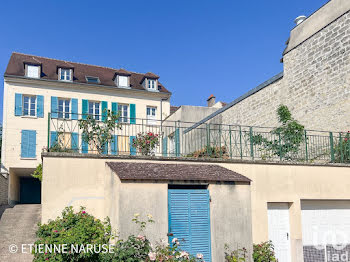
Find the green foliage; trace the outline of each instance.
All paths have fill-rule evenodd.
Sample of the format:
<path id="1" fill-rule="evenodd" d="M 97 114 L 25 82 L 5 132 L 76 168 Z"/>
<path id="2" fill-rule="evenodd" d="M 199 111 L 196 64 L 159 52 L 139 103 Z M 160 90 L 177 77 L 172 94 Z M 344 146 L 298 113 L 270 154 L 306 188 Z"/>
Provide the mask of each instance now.
<path id="1" fill-rule="evenodd" d="M 88 115 L 85 119 L 79 119 L 79 128 L 82 129 L 82 139 L 87 143 L 97 150 L 99 154 L 103 154 L 105 152 L 106 146 L 114 140 L 113 135 L 116 128 L 121 129 L 121 125 L 117 122 L 120 114 L 114 114 L 116 113 L 109 110 L 106 110 L 102 113 L 106 115 L 105 116 L 103 121 L 99 121 L 95 119 L 92 115 Z"/>
<path id="2" fill-rule="evenodd" d="M 337 163 L 350 163 L 350 131 L 348 131 L 345 136 L 340 135 L 340 136 L 339 140 L 337 144 L 334 148 L 334 161 Z"/>
<path id="3" fill-rule="evenodd" d="M 247 261 L 248 256 L 247 255 L 247 251 L 245 248 L 239 249 L 238 249 L 231 251 L 230 250 L 228 245 L 225 245 L 225 262 L 243 262 Z"/>
<path id="4" fill-rule="evenodd" d="M 176 262 L 185 261 L 189 262 L 204 261 L 203 259 L 203 255 L 198 253 L 196 257 L 195 257 L 191 255 L 187 252 L 180 249 L 181 245 L 178 239 L 174 238 L 171 245 L 168 245 L 168 243 L 158 243 L 155 247 L 150 253 L 149 251 L 148 257 L 146 261 L 161 261 Z"/>
<path id="5" fill-rule="evenodd" d="M 278 261 L 275 257 L 274 247 L 271 241 L 267 241 L 260 244 L 255 244 L 253 247 L 253 261 L 256 262 L 278 262 Z"/>
<path id="6" fill-rule="evenodd" d="M 298 121 L 294 120 L 287 106 L 283 105 L 280 105 L 277 110 L 278 118 L 281 125 L 271 131 L 267 139 L 267 137 L 260 134 L 252 136 L 252 144 L 262 146 L 261 150 L 269 152 L 273 155 L 277 156 L 284 160 L 290 160 L 294 159 L 297 154 L 300 150 L 300 146 L 305 140 L 305 133 L 304 126 L 298 123 Z"/>
<path id="7" fill-rule="evenodd" d="M 142 155 L 151 155 L 153 150 L 155 149 L 155 147 L 159 145 L 159 135 L 151 132 L 146 132 L 148 133 L 138 133 L 136 137 L 133 141 L 133 146 L 139 150 L 139 153 L 140 151 Z"/>
<path id="8" fill-rule="evenodd" d="M 228 152 L 226 147 L 224 146 L 220 147 L 208 146 L 207 146 L 202 149 L 198 150 L 187 155 L 187 157 L 202 158 L 208 157 L 213 158 L 229 158 Z"/>
<path id="9" fill-rule="evenodd" d="M 58 245 L 67 244 L 69 251 L 71 245 L 84 245 L 88 244 L 97 245 L 108 244 L 111 237 L 111 226 L 108 218 L 103 222 L 88 214 L 82 206 L 79 212 L 74 212 L 72 207 L 68 207 L 63 210 L 62 216 L 54 220 L 50 220 L 47 224 L 39 224 L 39 227 L 36 233 L 38 239 L 35 243 L 35 245 L 44 244 L 54 244 Z M 94 262 L 99 260 L 99 254 L 93 252 L 69 253 L 50 252 L 46 253 L 34 252 L 34 262 L 45 261 L 75 261 Z"/>
<path id="10" fill-rule="evenodd" d="M 73 151 L 73 150 L 64 146 L 63 146 L 58 142 L 54 143 L 50 148 L 49 151 L 52 152 L 61 152 L 72 153 Z M 58 132 L 58 138 L 60 134 Z"/>
<path id="11" fill-rule="evenodd" d="M 42 180 L 42 164 L 40 164 L 36 167 L 35 171 L 31 174 L 31 176 L 40 180 L 41 182 Z"/>

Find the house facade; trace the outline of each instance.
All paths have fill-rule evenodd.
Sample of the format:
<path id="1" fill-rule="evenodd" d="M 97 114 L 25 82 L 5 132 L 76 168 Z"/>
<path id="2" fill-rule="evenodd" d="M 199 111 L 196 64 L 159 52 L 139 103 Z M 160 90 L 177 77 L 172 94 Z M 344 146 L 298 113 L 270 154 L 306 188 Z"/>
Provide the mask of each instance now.
<path id="1" fill-rule="evenodd" d="M 77 121 L 84 115 L 91 115 L 98 121 L 103 120 L 105 109 L 120 113 L 120 123 L 130 131 L 125 133 L 119 132 L 115 137 L 116 143 L 107 147 L 111 152 L 113 146 L 125 154 L 130 154 L 134 152 L 131 141 L 141 129 L 136 128 L 142 121 L 146 124 L 152 124 L 170 113 L 170 98 L 171 94 L 159 81 L 159 76 L 152 73 L 143 74 L 103 67 L 70 62 L 23 54 L 13 53 L 10 60 L 4 76 L 4 96 L 3 131 L 1 169 L 2 175 L 7 178 L 9 190 L 8 200 L 10 204 L 21 202 L 21 194 L 24 202 L 37 201 L 39 197 L 33 199 L 21 190 L 27 191 L 34 187 L 27 179 L 41 161 L 41 153 L 56 143 L 65 148 L 73 149 L 83 153 L 92 153 L 96 150 L 83 142 Z"/>

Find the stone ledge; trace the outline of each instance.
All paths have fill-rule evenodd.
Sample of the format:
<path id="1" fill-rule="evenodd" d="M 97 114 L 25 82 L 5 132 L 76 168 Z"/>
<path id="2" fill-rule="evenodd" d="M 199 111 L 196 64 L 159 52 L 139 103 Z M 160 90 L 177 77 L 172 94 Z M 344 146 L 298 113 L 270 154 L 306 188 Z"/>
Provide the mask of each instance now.
<path id="1" fill-rule="evenodd" d="M 274 161 L 252 160 L 230 159 L 206 158 L 201 158 L 179 157 L 169 157 L 147 156 L 141 156 L 119 155 L 109 155 L 87 154 L 75 153 L 53 152 L 46 152 L 41 154 L 42 158 L 48 157 L 55 158 L 79 158 L 102 159 L 111 160 L 115 159 L 134 160 L 143 160 L 166 161 L 172 161 L 195 162 L 220 163 L 229 163 L 246 164 L 269 165 L 279 165 L 302 166 L 314 166 L 337 167 L 343 167 L 350 168 L 350 164 L 340 163 L 313 163 L 291 162 Z"/>

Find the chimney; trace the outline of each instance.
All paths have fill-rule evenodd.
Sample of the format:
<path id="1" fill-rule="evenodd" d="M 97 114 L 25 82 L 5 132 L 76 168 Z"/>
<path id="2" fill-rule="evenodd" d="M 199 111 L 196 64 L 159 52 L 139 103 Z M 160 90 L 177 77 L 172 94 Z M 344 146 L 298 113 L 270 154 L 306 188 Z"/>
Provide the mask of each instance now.
<path id="1" fill-rule="evenodd" d="M 212 93 L 207 100 L 207 106 L 210 107 L 214 106 L 215 104 L 215 97 Z"/>
<path id="2" fill-rule="evenodd" d="M 294 21 L 296 25 L 302 24 L 301 23 L 305 20 L 306 20 L 307 17 L 303 15 L 299 16 L 294 20 Z"/>

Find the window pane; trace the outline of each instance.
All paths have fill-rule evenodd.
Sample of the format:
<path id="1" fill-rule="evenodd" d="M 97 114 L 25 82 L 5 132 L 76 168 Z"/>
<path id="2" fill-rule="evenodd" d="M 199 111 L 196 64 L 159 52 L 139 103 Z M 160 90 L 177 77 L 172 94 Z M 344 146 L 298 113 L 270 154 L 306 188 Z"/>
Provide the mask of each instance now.
<path id="1" fill-rule="evenodd" d="M 27 77 L 35 78 L 39 78 L 39 66 L 27 65 Z"/>
<path id="2" fill-rule="evenodd" d="M 93 103 L 91 102 L 89 102 L 89 114 L 93 114 Z"/>
<path id="3" fill-rule="evenodd" d="M 150 108 L 147 108 L 147 115 L 150 115 Z"/>
<path id="4" fill-rule="evenodd" d="M 118 85 L 124 87 L 128 86 L 128 77 L 126 76 L 118 76 Z"/>
<path id="5" fill-rule="evenodd" d="M 152 108 L 152 115 L 155 116 L 155 113 L 156 109 L 154 108 Z"/>
<path id="6" fill-rule="evenodd" d="M 25 96 L 24 97 L 24 103 L 28 103 L 29 101 L 29 97 Z"/>

